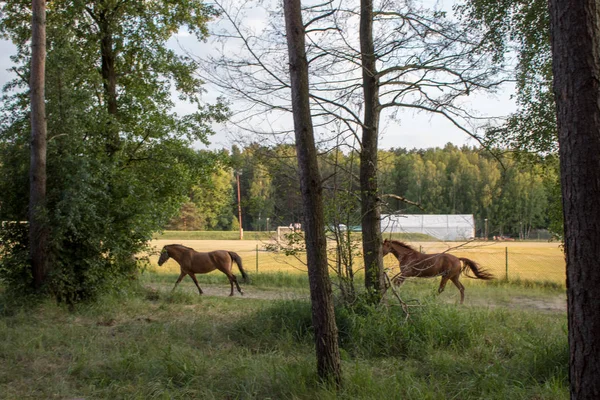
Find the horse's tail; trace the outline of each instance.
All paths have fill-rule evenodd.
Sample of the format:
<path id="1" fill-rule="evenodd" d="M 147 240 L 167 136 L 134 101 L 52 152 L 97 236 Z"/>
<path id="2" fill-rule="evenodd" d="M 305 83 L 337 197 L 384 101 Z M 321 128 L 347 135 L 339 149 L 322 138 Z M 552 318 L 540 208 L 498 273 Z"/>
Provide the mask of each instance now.
<path id="1" fill-rule="evenodd" d="M 462 269 L 466 276 L 470 278 L 476 278 L 480 279 L 487 280 L 495 279 L 494 275 L 486 271 L 486 270 L 479 266 L 479 264 L 467 258 L 458 257 L 465 264 Z M 474 273 L 475 277 L 470 276 L 467 271 L 468 267 Z"/>
<path id="2" fill-rule="evenodd" d="M 243 279 L 244 282 L 248 282 L 249 278 L 242 265 L 242 260 L 240 256 L 236 253 L 232 251 L 228 252 L 232 259 L 237 265 L 242 275 Z"/>

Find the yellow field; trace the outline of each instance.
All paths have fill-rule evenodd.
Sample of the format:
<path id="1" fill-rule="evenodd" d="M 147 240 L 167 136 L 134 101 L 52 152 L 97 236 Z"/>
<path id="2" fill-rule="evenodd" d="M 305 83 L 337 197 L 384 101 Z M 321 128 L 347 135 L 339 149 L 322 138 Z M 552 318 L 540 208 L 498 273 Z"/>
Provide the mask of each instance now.
<path id="1" fill-rule="evenodd" d="M 456 248 L 461 243 L 425 242 L 413 242 L 409 244 L 426 253 L 432 253 L 448 251 L 457 256 L 469 258 L 479 263 L 499 278 L 504 278 L 506 274 L 506 253 L 508 249 L 508 276 L 510 280 L 519 279 L 523 280 L 546 281 L 561 283 L 565 283 L 565 260 L 558 243 L 536 242 L 472 242 L 466 245 Z M 179 273 L 179 265 L 171 259 L 161 267 L 157 267 L 158 251 L 166 244 L 178 243 L 193 248 L 198 251 L 227 250 L 236 252 L 242 257 L 245 270 L 249 273 L 281 272 L 298 273 L 306 273 L 306 267 L 301 260 L 283 255 L 264 251 L 267 242 L 252 240 L 185 240 L 181 241 L 167 240 L 155 240 L 151 242 L 157 253 L 150 257 L 153 268 L 160 273 Z M 393 269 L 397 268 L 398 261 L 391 255 L 387 255 L 383 261 L 387 268 Z M 357 269 L 362 267 L 362 259 L 357 260 Z"/>

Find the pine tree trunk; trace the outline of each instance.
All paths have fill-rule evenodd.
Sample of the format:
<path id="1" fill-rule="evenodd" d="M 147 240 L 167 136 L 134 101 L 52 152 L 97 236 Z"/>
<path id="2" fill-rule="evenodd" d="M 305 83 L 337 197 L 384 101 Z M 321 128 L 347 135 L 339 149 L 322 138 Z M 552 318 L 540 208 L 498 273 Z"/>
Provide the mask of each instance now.
<path id="1" fill-rule="evenodd" d="M 341 366 L 331 284 L 328 272 L 328 267 L 321 179 L 317 161 L 317 153 L 314 137 L 309 100 L 308 66 L 305 50 L 305 33 L 302 21 L 300 0 L 284 0 L 284 9 L 288 47 L 297 158 L 299 167 L 304 216 L 305 237 L 312 309 L 312 316 L 315 338 L 318 376 L 325 381 L 334 383 L 339 386 L 341 382 Z"/>
<path id="2" fill-rule="evenodd" d="M 567 287 L 570 358 L 570 383 L 572 399 L 600 399 L 600 270 L 599 266 L 600 254 L 600 7 L 595 0 L 566 1 L 561 0 L 550 0 L 554 90 L 556 99 L 565 229 L 565 246 L 567 266 Z"/>
<path id="3" fill-rule="evenodd" d="M 32 26 L 30 86 L 31 118 L 30 173 L 29 226 L 29 245 L 34 288 L 38 291 L 42 286 L 46 278 L 48 266 L 47 257 L 48 229 L 45 221 L 46 207 L 46 165 L 47 131 L 45 108 L 45 69 L 46 47 L 46 33 L 45 0 L 32 0 Z"/>
<path id="4" fill-rule="evenodd" d="M 364 125 L 362 131 L 362 143 L 360 155 L 360 176 L 363 254 L 365 269 L 365 286 L 375 294 L 377 300 L 385 284 L 383 270 L 381 223 L 380 199 L 378 193 L 377 171 L 378 167 L 378 137 L 380 113 L 379 94 L 379 85 L 376 73 L 376 62 L 373 37 L 373 0 L 361 0 L 360 35 L 364 102 Z"/>

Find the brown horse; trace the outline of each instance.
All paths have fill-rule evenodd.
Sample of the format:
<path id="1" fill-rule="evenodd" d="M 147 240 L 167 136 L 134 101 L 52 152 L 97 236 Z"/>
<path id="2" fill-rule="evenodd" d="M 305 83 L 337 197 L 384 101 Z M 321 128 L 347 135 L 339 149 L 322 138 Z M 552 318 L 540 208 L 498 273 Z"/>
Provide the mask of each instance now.
<path id="1" fill-rule="evenodd" d="M 195 276 L 196 273 L 208 273 L 217 269 L 227 275 L 231 286 L 230 296 L 234 295 L 234 282 L 239 293 L 244 295 L 237 281 L 236 276 L 232 274 L 232 265 L 234 261 L 239 268 L 245 283 L 248 277 L 242 266 L 242 261 L 239 255 L 232 251 L 220 250 L 209 252 L 198 252 L 191 248 L 178 244 L 171 244 L 163 247 L 158 263 L 159 267 L 170 258 L 172 258 L 179 263 L 181 272 L 172 290 L 173 292 L 177 286 L 186 275 L 190 276 L 194 282 L 200 294 L 203 293 Z"/>
<path id="2" fill-rule="evenodd" d="M 494 279 L 494 276 L 480 267 L 477 263 L 467 258 L 457 257 L 451 254 L 446 253 L 428 254 L 423 254 L 407 244 L 397 240 L 390 240 L 386 239 L 383 243 L 382 248 L 384 256 L 391 252 L 398 259 L 400 266 L 400 272 L 397 276 L 393 278 L 394 283 L 398 285 L 402 284 L 407 277 L 429 277 L 442 276 L 438 292 L 439 294 L 443 291 L 448 280 L 452 281 L 460 292 L 462 305 L 464 298 L 464 287 L 459 280 L 460 275 L 463 271 L 467 277 L 487 280 Z M 468 267 L 474 273 L 475 277 L 469 276 L 467 272 Z M 465 264 L 461 267 L 461 260 Z"/>

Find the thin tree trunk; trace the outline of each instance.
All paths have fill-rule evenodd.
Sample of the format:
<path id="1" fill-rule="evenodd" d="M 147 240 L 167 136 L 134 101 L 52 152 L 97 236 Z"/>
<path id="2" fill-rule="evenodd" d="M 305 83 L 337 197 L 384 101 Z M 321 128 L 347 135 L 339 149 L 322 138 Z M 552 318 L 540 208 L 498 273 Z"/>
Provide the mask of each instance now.
<path id="1" fill-rule="evenodd" d="M 45 13 L 46 7 L 45 0 L 32 0 L 32 39 L 31 46 L 32 50 L 30 72 L 31 130 L 30 157 L 30 188 L 29 211 L 29 245 L 33 279 L 33 283 L 36 290 L 41 288 L 45 280 L 48 268 L 47 256 L 48 230 L 46 222 L 46 165 L 47 131 L 45 108 L 45 69 L 46 47 L 46 20 Z"/>
<path id="2" fill-rule="evenodd" d="M 101 65 L 101 71 L 103 82 L 105 102 L 108 114 L 116 118 L 118 113 L 117 86 L 116 56 L 114 46 L 113 34 L 111 26 L 113 14 L 117 12 L 117 5 L 114 9 L 110 9 L 109 5 L 104 1 L 99 3 L 101 8 L 98 14 L 97 22 L 100 33 Z M 120 149 L 121 145 L 117 126 L 114 121 L 108 123 L 106 135 L 107 139 L 106 147 L 108 155 L 112 156 Z"/>
<path id="3" fill-rule="evenodd" d="M 568 318 L 570 354 L 570 391 L 572 399 L 600 399 L 600 269 L 598 265 L 600 257 L 600 7 L 595 0 L 566 1 L 562 0 L 550 0 L 551 28 L 554 82 L 554 91 L 556 100 L 564 216 L 567 277 Z"/>
<path id="4" fill-rule="evenodd" d="M 380 114 L 379 93 L 379 85 L 376 73 L 376 61 L 373 38 L 373 0 L 361 0 L 360 34 L 364 103 L 364 125 L 362 131 L 362 143 L 360 155 L 360 175 L 362 223 L 363 254 L 365 269 L 365 285 L 367 289 L 373 291 L 377 299 L 385 284 L 383 270 L 381 223 L 380 199 L 378 195 L 377 171 L 378 167 L 378 134 Z"/>
<path id="5" fill-rule="evenodd" d="M 338 343 L 338 334 L 335 317 L 331 284 L 328 272 L 328 268 L 321 178 L 317 161 L 317 152 L 315 144 L 309 100 L 308 66 L 305 50 L 305 33 L 302 21 L 300 0 L 284 0 L 284 9 L 288 47 L 297 156 L 300 173 L 300 179 L 304 213 L 305 238 L 307 251 L 307 258 L 312 308 L 312 317 L 315 335 L 318 376 L 325 381 L 334 383 L 339 386 L 341 382 L 341 364 Z"/>

